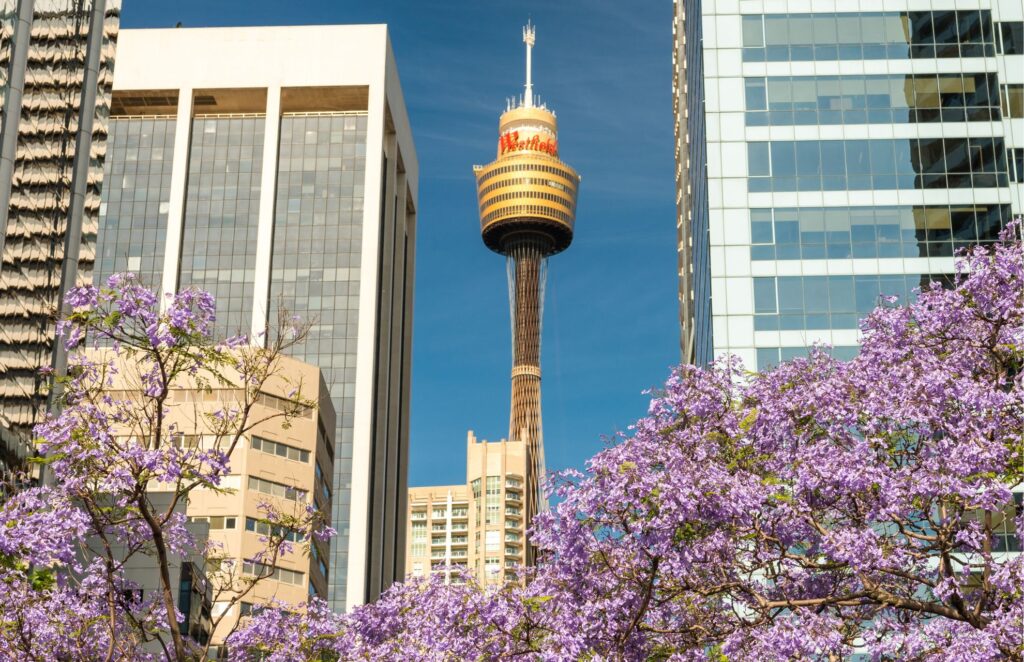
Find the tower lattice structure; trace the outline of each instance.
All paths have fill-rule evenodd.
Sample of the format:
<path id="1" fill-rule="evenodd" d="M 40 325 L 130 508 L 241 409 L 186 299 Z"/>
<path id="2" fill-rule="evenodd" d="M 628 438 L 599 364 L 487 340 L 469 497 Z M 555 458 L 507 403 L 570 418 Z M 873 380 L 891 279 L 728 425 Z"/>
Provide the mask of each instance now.
<path id="1" fill-rule="evenodd" d="M 547 504 L 540 488 L 540 479 L 545 472 L 541 407 L 541 340 L 544 294 L 548 257 L 566 249 L 572 241 L 580 175 L 559 158 L 556 114 L 534 98 L 532 82 L 532 51 L 535 41 L 535 28 L 528 24 L 523 30 L 523 40 L 526 46 L 526 82 L 523 97 L 510 102 L 500 118 L 497 159 L 485 166 L 475 166 L 482 236 L 486 247 L 506 257 L 512 330 L 511 398 L 509 439 L 523 441 L 528 453 L 525 502 L 526 523 Z M 533 556 L 528 545 L 527 561 L 531 562 Z"/>

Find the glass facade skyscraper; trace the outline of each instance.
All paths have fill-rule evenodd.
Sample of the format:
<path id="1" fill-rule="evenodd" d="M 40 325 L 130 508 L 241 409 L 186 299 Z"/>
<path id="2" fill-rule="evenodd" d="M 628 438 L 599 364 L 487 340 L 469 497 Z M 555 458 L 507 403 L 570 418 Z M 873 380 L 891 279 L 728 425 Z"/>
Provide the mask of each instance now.
<path id="1" fill-rule="evenodd" d="M 145 30 L 122 31 L 112 102 L 112 151 L 104 166 L 110 185 L 103 189 L 96 280 L 124 271 L 135 272 L 166 294 L 193 285 L 216 295 L 219 334 L 248 333 L 255 343 L 275 332 L 280 315 L 300 317 L 311 324 L 307 340 L 290 350 L 293 356 L 320 368 L 336 414 L 330 490 L 333 526 L 338 532 L 326 562 L 331 606 L 340 611 L 372 599 L 404 574 L 406 486 L 417 175 L 415 152 L 385 26 L 312 26 L 308 27 Z"/>
<path id="2" fill-rule="evenodd" d="M 1021 165 L 1024 125 L 1021 92 L 1024 81 L 1024 11 L 1019 0 L 983 0 L 969 8 L 953 9 L 951 3 L 892 2 L 860 3 L 814 11 L 811 4 L 796 2 L 681 0 L 676 3 L 677 134 L 679 143 L 680 285 L 684 360 L 702 363 L 724 353 L 737 354 L 748 367 L 760 369 L 802 354 L 814 343 L 830 344 L 835 355 L 846 358 L 857 352 L 857 321 L 889 294 L 905 302 L 932 280 L 949 281 L 958 249 L 992 242 L 1009 219 L 1022 211 Z M 706 164 L 693 157 L 706 148 Z"/>

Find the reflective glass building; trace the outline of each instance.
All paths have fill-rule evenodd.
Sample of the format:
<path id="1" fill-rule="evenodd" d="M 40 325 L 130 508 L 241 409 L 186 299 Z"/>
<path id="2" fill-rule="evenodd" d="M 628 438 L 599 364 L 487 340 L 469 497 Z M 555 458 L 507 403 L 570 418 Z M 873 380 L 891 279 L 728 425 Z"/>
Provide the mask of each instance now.
<path id="1" fill-rule="evenodd" d="M 98 282 L 113 273 L 131 270 L 165 293 L 193 285 L 215 294 L 220 334 L 246 333 L 259 342 L 284 312 L 312 322 L 308 340 L 291 351 L 294 357 L 320 367 L 337 415 L 331 486 L 333 528 L 337 529 L 327 564 L 331 606 L 340 611 L 372 599 L 404 573 L 406 487 L 417 176 L 416 155 L 385 25 L 145 30 L 123 30 L 113 88 L 109 155 L 101 204 L 95 276 Z"/>
<path id="2" fill-rule="evenodd" d="M 784 0 L 678 0 L 676 4 L 676 79 L 679 204 L 680 293 L 684 360 L 702 363 L 726 352 L 741 356 L 746 366 L 759 369 L 801 354 L 813 343 L 828 343 L 841 358 L 857 353 L 857 321 L 888 294 L 906 302 L 922 284 L 950 277 L 957 249 L 995 240 L 1001 227 L 1024 208 L 1024 9 L 1019 0 L 982 0 L 969 6 L 949 0 L 914 0 L 810 3 Z"/>

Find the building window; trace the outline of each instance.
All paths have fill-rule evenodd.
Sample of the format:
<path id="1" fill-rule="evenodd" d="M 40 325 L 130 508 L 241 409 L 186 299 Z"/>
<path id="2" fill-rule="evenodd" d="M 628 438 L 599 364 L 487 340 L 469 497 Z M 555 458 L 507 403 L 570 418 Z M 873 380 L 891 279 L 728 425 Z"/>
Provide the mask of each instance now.
<path id="1" fill-rule="evenodd" d="M 494 581 L 500 576 L 501 568 L 501 561 L 497 558 L 487 558 L 485 561 L 485 576 L 488 581 Z"/>
<path id="2" fill-rule="evenodd" d="M 969 188 L 1005 187 L 1009 185 L 1002 137 L 978 138 L 932 138 L 901 140 L 824 140 L 748 142 L 749 191 L 766 192 Z"/>
<path id="3" fill-rule="evenodd" d="M 310 452 L 302 449 L 256 436 L 253 436 L 251 440 L 251 447 L 255 450 L 268 454 L 273 455 L 291 460 L 308 463 L 310 459 Z"/>
<path id="4" fill-rule="evenodd" d="M 990 11 L 963 10 L 957 11 L 865 12 L 751 15 L 743 16 L 743 59 L 747 61 L 807 61 L 880 59 L 990 57 L 995 55 L 995 40 Z"/>
<path id="5" fill-rule="evenodd" d="M 966 205 L 962 206 L 938 206 L 820 207 L 751 209 L 751 260 L 865 259 L 911 257 L 949 257 L 959 250 L 980 243 L 995 242 L 1011 214 L 1009 205 Z"/>
<path id="6" fill-rule="evenodd" d="M 949 286 L 953 276 L 941 275 L 900 275 L 754 277 L 755 331 L 777 331 L 815 329 L 856 329 L 859 320 L 883 303 L 881 296 L 893 296 L 905 303 L 916 299 L 915 289 L 929 286 L 931 281 L 937 281 Z"/>
<path id="7" fill-rule="evenodd" d="M 783 362 L 807 356 L 809 347 L 803 346 L 798 347 L 786 347 L 756 348 L 757 371 L 768 370 Z M 847 361 L 855 357 L 859 351 L 859 346 L 835 346 L 825 348 L 832 357 L 838 360 Z"/>
<path id="8" fill-rule="evenodd" d="M 747 126 L 939 122 L 999 120 L 1001 116 L 996 73 L 971 73 L 822 76 L 790 76 L 745 78 L 746 120 Z"/>
<path id="9" fill-rule="evenodd" d="M 296 502 L 303 502 L 306 498 L 306 493 L 304 490 L 272 481 L 253 476 L 250 476 L 248 482 L 249 489 L 273 496 Z"/>
<path id="10" fill-rule="evenodd" d="M 412 577 L 423 577 L 423 562 L 416 562 L 413 564 Z"/>
<path id="11" fill-rule="evenodd" d="M 485 532 L 485 551 L 499 551 L 501 544 L 500 539 L 501 531 L 489 530 Z"/>
<path id="12" fill-rule="evenodd" d="M 1016 21 L 1018 22 L 1002 22 L 998 24 L 1001 37 L 1001 52 L 1005 55 L 1019 55 L 1024 54 L 1024 22 Z"/>
<path id="13" fill-rule="evenodd" d="M 189 516 L 187 521 L 194 522 L 205 522 L 209 524 L 209 530 L 235 529 L 237 521 L 235 517 L 214 516 L 199 516 L 193 517 Z"/>
<path id="14" fill-rule="evenodd" d="M 471 486 L 474 499 L 479 499 L 481 495 L 481 479 L 477 478 L 472 481 Z"/>
<path id="15" fill-rule="evenodd" d="M 1013 148 L 1008 151 L 1008 159 L 1011 170 L 1011 175 L 1014 181 L 1020 183 L 1024 183 L 1024 148 Z"/>
<path id="16" fill-rule="evenodd" d="M 301 585 L 304 580 L 304 573 L 287 569 L 251 561 L 244 561 L 242 567 L 242 573 L 245 575 L 250 575 L 273 580 L 292 585 Z"/>
<path id="17" fill-rule="evenodd" d="M 486 524 L 494 524 L 498 523 L 500 519 L 501 497 L 501 476 L 486 476 Z"/>
<path id="18" fill-rule="evenodd" d="M 1004 84 L 1002 87 L 1002 111 L 1004 116 L 1010 118 L 1024 118 L 1024 84 Z"/>
<path id="19" fill-rule="evenodd" d="M 427 555 L 427 533 L 426 522 L 412 522 L 411 556 L 416 557 L 423 557 Z"/>
<path id="20" fill-rule="evenodd" d="M 299 533 L 292 529 L 279 525 L 273 525 L 266 521 L 260 520 L 250 517 L 246 517 L 246 531 L 253 532 L 263 536 L 278 538 L 295 543 L 300 542 L 304 539 Z"/>

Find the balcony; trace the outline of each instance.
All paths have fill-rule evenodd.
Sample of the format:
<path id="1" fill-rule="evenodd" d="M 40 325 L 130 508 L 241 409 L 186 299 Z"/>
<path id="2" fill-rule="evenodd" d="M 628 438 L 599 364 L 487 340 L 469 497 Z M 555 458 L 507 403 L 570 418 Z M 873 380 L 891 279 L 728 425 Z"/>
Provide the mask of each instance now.
<path id="1" fill-rule="evenodd" d="M 505 538 L 505 543 L 511 543 L 517 545 L 521 545 L 521 538 L 518 534 L 506 533 Z"/>
<path id="2" fill-rule="evenodd" d="M 506 506 L 505 512 L 506 516 L 520 517 L 522 512 L 521 508 L 513 506 Z"/>
<path id="3" fill-rule="evenodd" d="M 419 521 L 426 520 L 427 516 L 425 511 L 413 511 L 411 515 L 411 520 L 415 521 Z"/>
<path id="4" fill-rule="evenodd" d="M 506 489 L 514 489 L 518 490 L 522 489 L 523 482 L 519 479 L 513 478 L 507 478 L 505 485 Z"/>
<path id="5" fill-rule="evenodd" d="M 432 519 L 446 519 L 447 515 L 447 510 L 434 510 L 432 513 Z"/>
<path id="6" fill-rule="evenodd" d="M 451 545 L 464 545 L 468 544 L 468 536 L 453 536 L 451 539 Z"/>
<path id="7" fill-rule="evenodd" d="M 506 556 L 520 556 L 522 552 L 518 549 L 516 547 L 512 547 L 506 546 L 505 551 Z"/>
<path id="8" fill-rule="evenodd" d="M 522 498 L 520 495 L 513 492 L 506 492 L 506 501 L 513 502 L 521 502 Z"/>
<path id="9" fill-rule="evenodd" d="M 468 509 L 452 509 L 452 519 L 464 519 L 468 518 Z"/>

